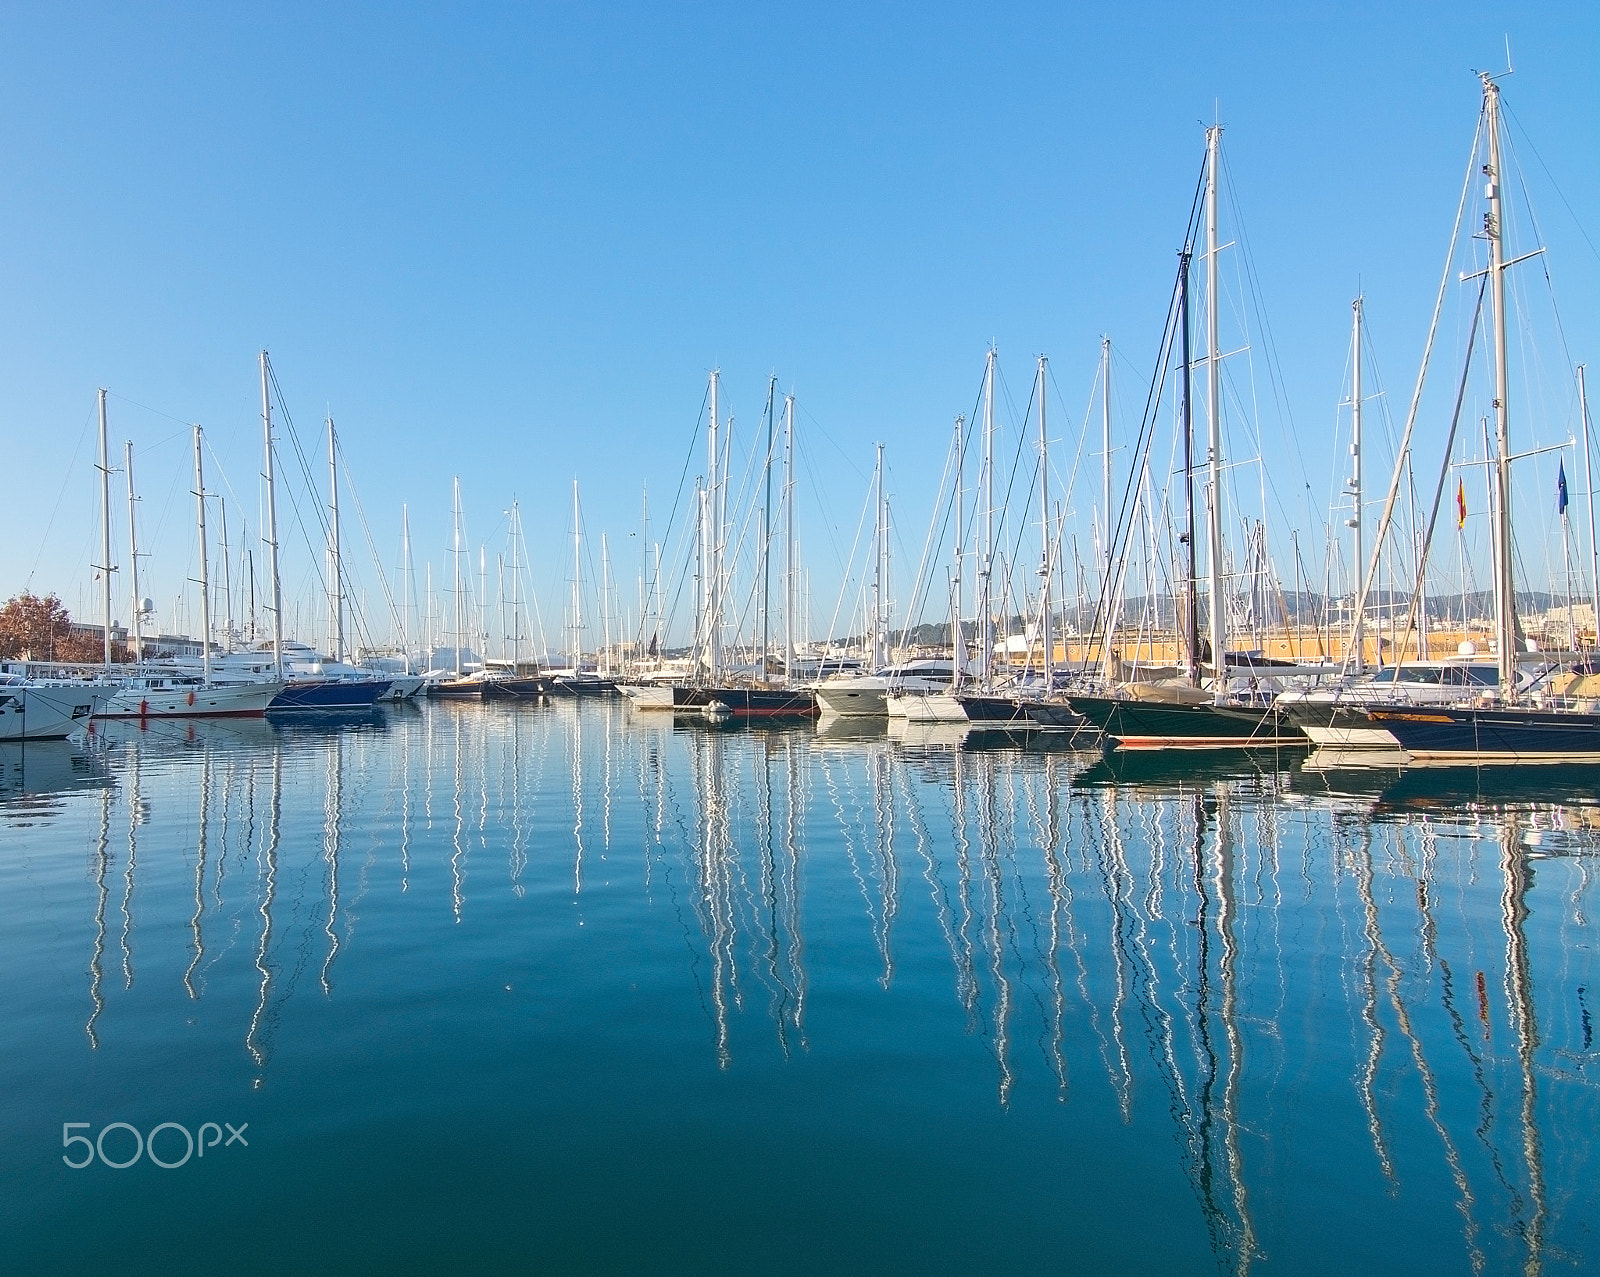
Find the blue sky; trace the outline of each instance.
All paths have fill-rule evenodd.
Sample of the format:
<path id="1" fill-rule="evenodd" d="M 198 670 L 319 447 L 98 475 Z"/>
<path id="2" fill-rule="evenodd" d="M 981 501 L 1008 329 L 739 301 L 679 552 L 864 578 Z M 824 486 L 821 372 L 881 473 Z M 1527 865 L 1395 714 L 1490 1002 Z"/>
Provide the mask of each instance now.
<path id="1" fill-rule="evenodd" d="M 769 373 L 798 395 L 807 468 L 798 505 L 817 618 L 831 612 L 878 441 L 886 443 L 903 575 L 915 567 L 955 413 L 971 410 L 991 340 L 1019 411 L 1039 352 L 1048 353 L 1060 399 L 1050 406 L 1062 456 L 1074 450 L 1104 332 L 1118 345 L 1122 425 L 1131 428 L 1157 343 L 1203 144 L 1203 122 L 1218 117 L 1288 410 L 1261 424 L 1273 481 L 1305 537 L 1322 536 L 1346 366 L 1350 298 L 1361 288 L 1396 421 L 1415 373 L 1479 103 L 1473 67 L 1501 67 L 1508 34 L 1518 70 L 1504 85 L 1545 244 L 1571 358 L 1599 355 L 1600 13 L 1588 3 L 1382 5 L 1095 6 L 381 5 L 6 5 L 0 17 L 0 404 L 10 480 L 0 514 L 0 598 L 30 584 L 88 610 L 97 500 L 92 460 L 95 387 L 110 387 L 113 448 L 135 441 L 151 593 L 166 622 L 193 560 L 187 422 L 202 422 L 238 513 L 255 523 L 259 438 L 255 352 L 268 347 L 289 409 L 313 453 L 319 419 L 331 410 L 379 550 L 392 569 L 408 502 L 416 561 L 447 571 L 451 475 L 460 474 L 471 541 L 504 550 L 502 510 L 520 500 L 546 627 L 555 628 L 567 584 L 571 482 L 581 480 L 588 533 L 608 532 L 625 599 L 632 601 L 641 488 L 648 484 L 659 535 L 693 440 L 707 369 L 718 366 L 743 439 L 756 427 Z M 299 591 L 312 570 L 304 539 L 286 530 L 286 586 Z"/>

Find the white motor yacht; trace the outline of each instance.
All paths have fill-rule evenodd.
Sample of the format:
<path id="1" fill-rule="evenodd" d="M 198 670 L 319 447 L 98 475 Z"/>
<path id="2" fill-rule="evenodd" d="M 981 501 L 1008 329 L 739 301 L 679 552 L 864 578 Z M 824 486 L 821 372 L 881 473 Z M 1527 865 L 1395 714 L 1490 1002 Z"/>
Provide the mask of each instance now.
<path id="1" fill-rule="evenodd" d="M 889 714 L 889 697 L 897 693 L 924 694 L 948 693 L 954 676 L 954 663 L 948 658 L 915 659 L 886 667 L 872 674 L 838 675 L 811 686 L 823 714 L 847 717 L 883 717 Z"/>
<path id="2" fill-rule="evenodd" d="M 112 685 L 80 681 L 32 680 L 13 674 L 0 674 L 0 741 L 63 739 L 87 728 L 95 714 L 115 690 Z"/>

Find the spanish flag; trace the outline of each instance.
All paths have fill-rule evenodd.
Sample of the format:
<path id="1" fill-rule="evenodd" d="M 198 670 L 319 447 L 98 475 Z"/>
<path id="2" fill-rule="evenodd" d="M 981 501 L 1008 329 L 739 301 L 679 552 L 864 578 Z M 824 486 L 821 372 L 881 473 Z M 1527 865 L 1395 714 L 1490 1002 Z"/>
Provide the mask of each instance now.
<path id="1" fill-rule="evenodd" d="M 1467 508 L 1464 490 L 1464 481 L 1458 481 L 1457 507 L 1458 521 L 1458 530 L 1463 529 L 1467 515 Z"/>

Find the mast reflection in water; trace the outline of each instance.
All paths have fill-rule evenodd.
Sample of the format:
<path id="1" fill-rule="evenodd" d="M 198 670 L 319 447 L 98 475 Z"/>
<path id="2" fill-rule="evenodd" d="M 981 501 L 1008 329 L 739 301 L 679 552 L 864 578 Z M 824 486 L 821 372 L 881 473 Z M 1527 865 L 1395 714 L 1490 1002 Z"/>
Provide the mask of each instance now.
<path id="1" fill-rule="evenodd" d="M 442 703 L 284 727 L 262 721 L 114 724 L 85 744 L 53 742 L 0 757 L 0 944 L 9 972 L 0 1004 L 4 1233 L 22 1271 L 136 1255 L 154 1271 L 192 1271 L 197 1247 L 235 1246 L 268 1267 L 316 1252 L 328 1266 L 972 1271 L 1092 1266 L 1118 1271 L 1566 1271 L 1600 1265 L 1591 1221 L 1599 1215 L 1600 1046 L 1595 1039 L 1597 794 L 1585 774 L 1520 778 L 1341 770 L 1337 760 L 1200 762 L 1074 754 L 1034 739 L 935 729 L 891 736 L 871 723 L 736 728 L 645 716 L 600 700 L 543 705 Z M 186 1124 L 249 1122 L 250 1148 L 168 1171 L 66 1170 L 50 1142 L 61 1121 Z"/>

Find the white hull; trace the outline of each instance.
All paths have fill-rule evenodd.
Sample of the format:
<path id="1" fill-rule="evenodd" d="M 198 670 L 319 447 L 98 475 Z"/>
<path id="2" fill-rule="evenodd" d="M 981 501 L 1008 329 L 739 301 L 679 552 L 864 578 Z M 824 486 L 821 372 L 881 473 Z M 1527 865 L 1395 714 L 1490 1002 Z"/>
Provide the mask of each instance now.
<path id="1" fill-rule="evenodd" d="M 86 729 L 95 713 L 104 703 L 112 689 L 106 686 L 62 684 L 44 685 L 0 685 L 0 741 L 61 739 Z"/>
<path id="2" fill-rule="evenodd" d="M 643 711 L 673 711 L 673 689 L 671 684 L 628 684 L 618 683 L 617 688 L 627 699 L 634 708 Z"/>
<path id="3" fill-rule="evenodd" d="M 1301 725 L 1301 730 L 1319 748 L 1392 751 L 1400 749 L 1398 740 L 1385 729 L 1374 727 L 1334 727 Z"/>
<path id="4" fill-rule="evenodd" d="M 126 687 L 118 690 L 96 713 L 95 717 L 137 719 L 142 718 L 260 716 L 284 686 L 278 682 L 214 685 L 196 685 L 155 688 Z"/>
<path id="5" fill-rule="evenodd" d="M 428 681 L 422 675 L 388 674 L 379 673 L 378 676 L 390 679 L 390 688 L 377 699 L 381 701 L 395 702 L 414 698 Z"/>
<path id="6" fill-rule="evenodd" d="M 815 684 L 812 689 L 823 714 L 844 717 L 884 717 L 888 714 L 886 684 L 883 679 L 861 679 Z"/>
<path id="7" fill-rule="evenodd" d="M 964 723 L 968 721 L 965 711 L 955 696 L 947 692 L 937 693 L 900 693 L 888 699 L 890 717 L 902 718 L 911 723 Z"/>

